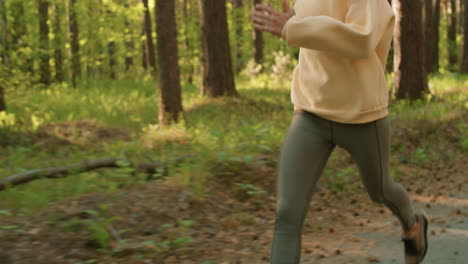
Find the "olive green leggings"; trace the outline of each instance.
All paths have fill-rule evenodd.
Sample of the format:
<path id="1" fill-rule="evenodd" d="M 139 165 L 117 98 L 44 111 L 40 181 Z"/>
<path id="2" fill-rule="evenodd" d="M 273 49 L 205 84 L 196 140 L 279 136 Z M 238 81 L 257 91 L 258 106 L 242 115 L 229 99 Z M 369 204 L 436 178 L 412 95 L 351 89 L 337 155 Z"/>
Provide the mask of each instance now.
<path id="1" fill-rule="evenodd" d="M 293 113 L 292 120 L 280 153 L 277 183 L 277 203 L 275 224 L 270 259 L 272 264 L 299 264 L 301 253 L 301 234 L 303 224 L 313 190 L 333 149 L 337 145 L 348 151 L 353 159 L 357 163 L 362 181 L 372 200 L 377 203 L 382 203 L 389 208 L 398 219 L 405 230 L 410 230 L 415 221 L 414 215 L 409 197 L 405 189 L 399 184 L 393 181 L 389 172 L 390 138 L 389 134 L 390 124 L 387 117 L 372 122 L 361 124 L 345 124 L 327 120 L 305 111 L 298 110 Z"/>

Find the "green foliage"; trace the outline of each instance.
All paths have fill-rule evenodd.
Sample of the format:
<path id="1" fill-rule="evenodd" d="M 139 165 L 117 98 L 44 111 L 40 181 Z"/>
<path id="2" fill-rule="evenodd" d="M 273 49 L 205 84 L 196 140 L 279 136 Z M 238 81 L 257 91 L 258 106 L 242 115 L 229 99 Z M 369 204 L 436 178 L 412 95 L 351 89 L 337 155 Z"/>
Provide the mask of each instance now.
<path id="1" fill-rule="evenodd" d="M 157 254 L 182 254 L 186 250 L 185 246 L 195 240 L 194 238 L 188 235 L 189 229 L 196 222 L 192 220 L 178 220 L 176 226 L 173 224 L 162 224 L 160 227 L 166 230 L 164 239 L 160 242 L 156 243 L 157 249 Z M 153 244 L 152 242 L 149 243 Z"/>
<path id="2" fill-rule="evenodd" d="M 338 192 L 342 192 L 342 191 L 351 189 L 356 186 L 351 186 L 350 181 L 351 180 L 353 175 L 357 175 L 357 171 L 352 167 L 345 167 L 345 168 L 338 171 L 328 172 L 327 175 L 327 185 L 330 190 Z"/>
<path id="3" fill-rule="evenodd" d="M 250 183 L 234 183 L 237 188 L 241 191 L 245 193 L 246 196 L 250 198 L 253 197 L 260 196 L 266 194 L 266 191 L 264 190 L 260 187 Z"/>
<path id="4" fill-rule="evenodd" d="M 89 214 L 91 217 L 85 220 L 84 223 L 88 232 L 89 232 L 88 243 L 91 246 L 96 248 L 109 249 L 110 247 L 110 243 L 112 240 L 111 227 L 111 223 L 122 218 L 118 217 L 114 217 L 108 216 L 109 205 L 105 204 L 98 205 L 98 211 L 90 210 L 86 210 L 85 213 Z"/>

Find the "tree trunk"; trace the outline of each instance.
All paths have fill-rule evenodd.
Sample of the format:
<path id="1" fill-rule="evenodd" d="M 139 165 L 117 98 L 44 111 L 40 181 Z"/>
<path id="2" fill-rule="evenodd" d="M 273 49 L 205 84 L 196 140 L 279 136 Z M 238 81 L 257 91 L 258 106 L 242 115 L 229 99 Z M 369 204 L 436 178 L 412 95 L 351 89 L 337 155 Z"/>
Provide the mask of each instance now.
<path id="1" fill-rule="evenodd" d="M 116 48 L 116 44 L 115 41 L 109 41 L 107 46 L 108 50 L 109 64 L 110 78 L 115 80 L 117 77 L 116 69 L 117 65 L 115 57 Z"/>
<path id="2" fill-rule="evenodd" d="M 468 0 L 462 0 L 464 1 L 463 8 L 464 9 L 463 14 L 464 18 L 463 23 L 463 38 L 462 53 L 462 57 L 461 61 L 460 70 L 463 73 L 468 73 Z"/>
<path id="3" fill-rule="evenodd" d="M 149 66 L 149 62 L 147 61 L 149 57 L 147 55 L 147 45 L 145 29 L 145 24 L 143 20 L 143 26 L 140 34 L 141 38 L 144 41 L 141 41 L 141 52 L 142 50 L 141 64 L 143 68 L 145 71 L 147 70 Z"/>
<path id="4" fill-rule="evenodd" d="M 0 83 L 0 112 L 5 111 L 7 110 L 6 105 L 4 93 L 4 89 L 2 85 L 2 83 Z"/>
<path id="5" fill-rule="evenodd" d="M 242 58 L 243 56 L 242 52 L 243 36 L 243 0 L 234 0 L 234 9 L 233 7 L 234 19 L 233 24 L 235 28 L 235 33 L 236 37 L 235 42 L 235 55 L 236 59 L 235 68 L 237 73 L 239 73 L 242 69 L 244 65 L 243 64 Z"/>
<path id="6" fill-rule="evenodd" d="M 127 18 L 125 18 L 125 26 L 128 30 L 128 31 L 125 37 L 126 38 L 125 45 L 127 50 L 126 54 L 125 63 L 126 71 L 129 71 L 133 66 L 134 62 L 133 57 L 134 49 L 134 45 L 132 37 L 132 32 L 134 31 L 129 29 L 131 29 L 130 24 Z M 125 3 L 125 8 L 128 9 L 129 7 L 128 3 Z"/>
<path id="7" fill-rule="evenodd" d="M 429 92 L 427 82 L 424 60 L 424 51 L 421 12 L 421 2 L 412 0 L 393 0 L 393 6 L 396 13 L 396 24 L 394 38 L 394 71 L 395 73 L 393 85 L 398 99 L 407 98 L 411 100 L 422 98 L 424 94 Z"/>
<path id="8" fill-rule="evenodd" d="M 449 26 L 447 30 L 448 49 L 449 63 L 449 68 L 450 70 L 454 70 L 457 64 L 457 45 L 456 41 L 457 31 L 457 19 L 456 4 L 456 0 L 449 0 L 448 3 L 450 7 L 449 14 Z"/>
<path id="9" fill-rule="evenodd" d="M 60 15 L 61 13 L 59 4 L 55 4 L 54 7 L 55 11 L 54 38 L 54 49 L 55 71 L 55 80 L 59 82 L 61 82 L 64 80 L 63 65 L 62 40 L 61 22 Z"/>
<path id="10" fill-rule="evenodd" d="M 146 37 L 145 50 L 145 54 L 146 64 L 150 66 L 151 68 L 151 74 L 157 75 L 156 60 L 155 52 L 155 48 L 152 35 L 152 29 L 151 16 L 149 8 L 148 0 L 143 0 L 144 8 L 144 29 Z"/>
<path id="11" fill-rule="evenodd" d="M 8 33 L 7 19 L 6 0 L 0 0 L 0 25 L 2 30 L 0 33 L 0 43 L 2 46 L 0 50 L 0 62 L 4 65 L 8 63 L 7 54 L 7 31 Z M 3 82 L 0 82 L 0 112 L 5 111 L 6 111 L 6 104 L 4 96 L 4 91 Z M 1 67 L 0 70 L 1 72 Z"/>
<path id="12" fill-rule="evenodd" d="M 254 58 L 256 63 L 258 64 L 262 64 L 263 62 L 263 49 L 264 45 L 263 36 L 262 32 L 258 30 L 254 30 L 253 34 L 254 44 Z M 254 0 L 254 5 L 262 2 L 262 0 Z"/>
<path id="13" fill-rule="evenodd" d="M 88 43 L 86 51 L 86 57 L 87 55 L 86 64 L 86 78 L 89 80 L 95 78 L 96 64 L 95 52 L 94 52 L 96 43 L 97 44 L 98 40 L 93 37 L 96 36 L 97 32 L 92 22 L 99 14 L 98 8 L 101 4 L 99 0 L 98 4 L 88 2 L 87 9 L 89 22 L 87 24 L 87 37 L 90 41 Z"/>
<path id="14" fill-rule="evenodd" d="M 433 73 L 434 72 L 438 72 L 439 70 L 439 49 L 440 31 L 440 27 L 441 5 L 441 0 L 435 0 L 434 8 L 434 12 L 433 29 L 432 42 L 433 52 L 431 58 L 431 68 L 429 72 Z"/>
<path id="15" fill-rule="evenodd" d="M 49 36 L 48 15 L 48 11 L 50 3 L 47 1 L 39 0 L 38 4 L 39 24 L 39 46 L 40 52 L 39 50 L 40 58 L 40 83 L 47 85 L 49 85 L 51 80 L 51 76 L 49 60 L 50 60 L 49 51 Z"/>
<path id="16" fill-rule="evenodd" d="M 177 123 L 179 120 L 179 114 L 183 111 L 182 104 L 180 80 L 180 72 L 178 62 L 178 54 L 177 35 L 175 11 L 175 0 L 168 0 L 166 1 L 157 1 L 156 10 L 156 22 L 158 50 L 159 74 L 159 87 L 160 91 L 159 98 L 159 124 L 164 125 L 168 125 L 173 122 Z"/>
<path id="17" fill-rule="evenodd" d="M 427 0 L 425 1 L 424 2 L 424 33 L 425 55 L 425 62 L 426 72 L 428 73 L 432 72 L 432 67 L 434 49 L 437 47 L 434 47 L 433 35 L 434 31 L 433 26 L 434 28 L 434 19 L 433 0 Z"/>
<path id="18" fill-rule="evenodd" d="M 211 97 L 216 97 L 225 95 L 232 96 L 238 96 L 235 86 L 232 66 L 232 62 L 229 43 L 229 39 L 226 12 L 226 0 L 198 0 L 201 24 L 202 60 L 202 68 L 201 66 L 202 77 L 201 94 Z"/>
<path id="19" fill-rule="evenodd" d="M 6 4 L 6 0 L 0 0 L 0 30 L 1 30 L 0 34 L 1 46 L 0 61 L 4 64 L 8 64 L 9 40 L 8 42 L 8 31 L 9 27 L 8 26 L 7 13 Z"/>
<path id="20" fill-rule="evenodd" d="M 30 45 L 26 39 L 27 33 L 28 32 L 27 27 L 28 23 L 26 22 L 27 18 L 26 19 L 24 5 L 23 1 L 15 1 L 11 3 L 11 10 L 15 10 L 11 25 L 7 25 L 15 30 L 9 33 L 11 34 L 11 38 L 9 38 L 10 48 L 15 51 L 24 50 Z M 28 72 L 34 75 L 34 59 L 30 55 L 22 65 L 18 65 L 18 69 L 24 72 Z M 18 52 L 18 55 L 23 56 L 22 52 Z M 1 1 L 5 0 L 0 0 Z"/>
<path id="21" fill-rule="evenodd" d="M 190 44 L 189 37 L 189 30 L 188 25 L 190 25 L 190 21 L 189 18 L 191 14 L 189 13 L 188 8 L 189 1 L 187 0 L 183 0 L 183 12 L 185 24 L 184 29 L 185 41 L 184 41 L 186 52 L 188 52 L 187 56 L 190 61 L 193 57 L 193 49 Z M 193 80 L 194 68 L 193 64 L 189 62 L 187 67 L 189 67 L 188 72 L 187 82 L 191 84 L 193 83 Z"/>
<path id="22" fill-rule="evenodd" d="M 71 36 L 71 61 L 72 83 L 76 88 L 77 81 L 81 76 L 80 48 L 79 41 L 79 32 L 77 16 L 76 11 L 76 4 L 77 0 L 71 0 L 69 7 L 70 8 L 69 13 L 69 18 L 70 22 L 69 25 L 69 29 Z"/>

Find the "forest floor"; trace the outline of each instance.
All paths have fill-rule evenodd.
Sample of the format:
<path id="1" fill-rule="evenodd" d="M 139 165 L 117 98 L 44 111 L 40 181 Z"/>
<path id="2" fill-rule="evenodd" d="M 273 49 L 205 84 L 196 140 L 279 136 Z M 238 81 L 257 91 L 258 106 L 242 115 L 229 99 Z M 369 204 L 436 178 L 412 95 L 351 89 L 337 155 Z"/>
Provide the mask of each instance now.
<path id="1" fill-rule="evenodd" d="M 136 161 L 166 161 L 180 156 L 195 155 L 196 161 L 150 175 L 139 173 L 124 164 L 118 168 L 107 168 L 81 173 L 71 173 L 67 178 L 38 180 L 0 191 L 0 264 L 268 264 L 275 220 L 276 200 L 276 168 L 281 144 L 292 115 L 289 89 L 269 89 L 245 88 L 241 99 L 224 98 L 217 100 L 197 99 L 198 89 L 192 89 L 193 100 L 186 109 L 187 128 L 178 125 L 165 130 L 152 125 L 156 114 L 154 104 L 153 85 L 139 86 L 122 82 L 110 93 L 97 84 L 95 88 L 46 91 L 28 91 L 11 103 L 17 125 L 0 129 L 0 178 L 29 170 L 73 164 L 80 161 L 111 156 Z M 424 264 L 468 264 L 468 129 L 468 76 L 436 76 L 430 80 L 435 96 L 412 105 L 404 101 L 394 101 L 391 106 L 392 137 L 390 166 L 393 178 L 407 189 L 416 212 L 424 212 L 429 220 L 429 249 Z M 357 167 L 345 150 L 336 147 L 312 196 L 302 235 L 302 264 L 404 263 L 400 223 L 387 207 L 372 202 L 361 183 Z M 36 107 L 42 121 L 30 134 L 21 124 L 35 123 L 29 105 Z"/>
<path id="2" fill-rule="evenodd" d="M 266 166 L 255 169 L 255 183 L 267 190 L 268 194 L 254 201 L 243 198 L 229 186 L 229 182 L 219 179 L 211 182 L 205 201 L 193 197 L 169 178 L 165 178 L 123 190 L 106 193 L 91 193 L 63 201 L 31 217 L 4 217 L 2 225 L 7 228 L 0 229 L 0 264 L 105 263 L 192 263 L 247 264 L 268 263 L 275 213 L 275 193 L 274 166 Z M 322 176 L 311 201 L 303 232 L 302 263 L 403 263 L 403 246 L 399 239 L 401 234 L 398 221 L 387 208 L 371 202 L 366 193 L 362 189 L 353 193 L 341 193 L 328 190 L 322 182 Z M 406 167 L 408 174 L 399 181 L 408 189 L 416 211 L 425 212 L 430 222 L 429 238 L 430 244 L 425 263 L 467 263 L 468 225 L 468 157 L 460 156 L 440 169 L 428 170 L 424 182 L 411 172 L 418 168 Z M 108 248 L 96 250 L 99 239 L 106 240 L 105 231 L 100 233 L 99 228 L 111 229 Z M 185 237 L 191 237 L 194 241 L 182 242 Z M 166 250 L 159 246 L 166 240 Z M 182 222 L 188 219 L 194 223 Z"/>

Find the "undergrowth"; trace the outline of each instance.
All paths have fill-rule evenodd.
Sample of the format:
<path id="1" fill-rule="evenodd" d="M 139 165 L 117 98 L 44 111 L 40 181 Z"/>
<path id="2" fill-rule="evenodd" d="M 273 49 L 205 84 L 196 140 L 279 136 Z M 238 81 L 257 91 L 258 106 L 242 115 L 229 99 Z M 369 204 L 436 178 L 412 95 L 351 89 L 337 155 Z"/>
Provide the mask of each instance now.
<path id="1" fill-rule="evenodd" d="M 136 184 L 143 184 L 149 179 L 157 180 L 167 175 L 185 186 L 201 198 L 207 190 L 207 181 L 212 177 L 228 179 L 238 174 L 248 175 L 241 181 L 232 183 L 232 187 L 246 199 L 255 199 L 264 194 L 264 189 L 247 180 L 262 161 L 255 157 L 266 155 L 274 165 L 294 110 L 290 102 L 289 85 L 282 82 L 267 81 L 269 76 L 260 74 L 257 78 L 240 77 L 237 83 L 240 98 L 203 99 L 194 85 L 184 83 L 183 90 L 184 119 L 181 123 L 168 128 L 157 126 L 157 89 L 151 80 L 121 80 L 117 81 L 101 80 L 74 88 L 63 84 L 40 90 L 13 90 L 7 95 L 9 112 L 0 112 L 0 178 L 33 169 L 66 165 L 84 160 L 109 156 L 119 157 L 132 161 L 164 161 L 185 155 L 195 155 L 196 160 L 172 167 L 167 171 L 159 171 L 150 176 L 142 174 L 124 164 L 118 169 L 103 169 L 77 174 L 58 180 L 42 179 L 0 192 L 0 208 L 9 212 L 20 213 L 33 212 L 55 201 L 90 192 L 112 191 Z M 432 94 L 417 102 L 393 101 L 390 107 L 392 127 L 392 172 L 395 180 L 405 176 L 398 170 L 398 164 L 413 164 L 420 167 L 443 166 L 443 163 L 461 153 L 466 154 L 468 150 L 467 131 L 467 87 L 468 77 L 459 75 L 444 76 L 439 75 L 430 77 L 430 87 Z M 338 192 L 352 192 L 361 187 L 356 166 L 344 151 L 335 151 L 325 169 L 323 181 L 329 189 Z M 88 123 L 76 123 L 88 119 Z"/>

